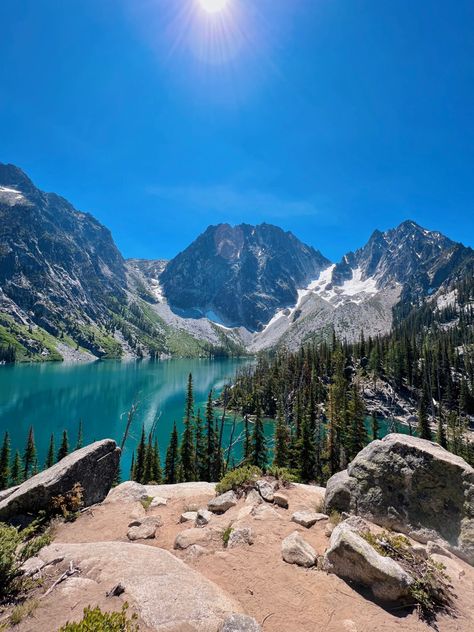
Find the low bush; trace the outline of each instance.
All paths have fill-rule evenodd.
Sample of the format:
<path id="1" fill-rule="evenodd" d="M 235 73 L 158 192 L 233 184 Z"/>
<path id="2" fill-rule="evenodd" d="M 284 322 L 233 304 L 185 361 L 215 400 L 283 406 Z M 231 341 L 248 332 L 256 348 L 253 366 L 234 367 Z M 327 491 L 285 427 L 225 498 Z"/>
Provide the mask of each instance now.
<path id="1" fill-rule="evenodd" d="M 50 504 L 50 512 L 54 515 L 62 515 L 66 521 L 73 520 L 83 505 L 83 489 L 80 483 L 75 483 L 71 490 L 65 493 L 52 498 Z"/>
<path id="2" fill-rule="evenodd" d="M 82 621 L 75 623 L 68 623 L 57 632 L 139 632 L 139 628 L 136 622 L 137 616 L 133 615 L 130 619 L 127 615 L 128 604 L 124 604 L 121 611 L 117 612 L 102 612 L 99 607 L 92 608 L 88 607 L 84 609 L 84 615 Z"/>
<path id="3" fill-rule="evenodd" d="M 218 484 L 217 483 L 216 490 L 217 494 L 222 494 L 231 490 L 238 492 L 245 490 L 245 488 L 253 485 L 258 478 L 262 476 L 262 471 L 257 466 L 245 466 L 227 472 Z"/>
<path id="4" fill-rule="evenodd" d="M 296 483 L 301 481 L 297 472 L 284 467 L 272 466 L 267 469 L 267 475 L 272 476 L 282 483 L 283 485 L 287 485 L 291 483 Z"/>
<path id="5" fill-rule="evenodd" d="M 20 568 L 21 563 L 17 552 L 22 542 L 22 537 L 17 528 L 8 525 L 0 522 L 0 602 L 17 593 L 21 587 L 21 583 L 20 578 L 22 574 Z"/>
<path id="6" fill-rule="evenodd" d="M 227 547 L 233 529 L 230 524 L 223 532 L 222 534 L 222 538 L 224 547 Z"/>
<path id="7" fill-rule="evenodd" d="M 140 502 L 144 509 L 147 511 L 151 504 L 153 500 L 153 497 L 149 496 L 146 496 L 146 497 L 140 500 Z"/>
<path id="8" fill-rule="evenodd" d="M 12 626 L 18 625 L 20 623 L 27 617 L 32 615 L 38 606 L 38 599 L 30 599 L 16 606 L 13 610 L 10 616 L 9 621 Z"/>

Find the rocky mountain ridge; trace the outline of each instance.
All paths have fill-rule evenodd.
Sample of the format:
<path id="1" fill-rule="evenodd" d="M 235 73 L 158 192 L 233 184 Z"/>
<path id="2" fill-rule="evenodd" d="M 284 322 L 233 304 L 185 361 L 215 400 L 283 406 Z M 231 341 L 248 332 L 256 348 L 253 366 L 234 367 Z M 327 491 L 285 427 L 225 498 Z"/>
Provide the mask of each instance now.
<path id="1" fill-rule="evenodd" d="M 318 251 L 298 240 L 293 234 L 267 224 L 256 226 L 222 224 L 210 227 L 173 260 L 124 260 L 109 231 L 89 214 L 80 212 L 58 195 L 40 191 L 22 171 L 13 165 L 0 165 L 0 359 L 91 359 L 98 357 L 192 356 L 252 352 L 282 346 L 294 349 L 305 343 L 335 334 L 350 341 L 357 339 L 363 330 L 366 336 L 389 333 L 395 318 L 401 318 L 414 306 L 428 302 L 434 308 L 457 300 L 451 289 L 455 281 L 474 272 L 474 251 L 436 232 L 426 230 L 409 220 L 386 232 L 375 231 L 365 246 L 344 256 L 338 264 L 332 263 Z"/>

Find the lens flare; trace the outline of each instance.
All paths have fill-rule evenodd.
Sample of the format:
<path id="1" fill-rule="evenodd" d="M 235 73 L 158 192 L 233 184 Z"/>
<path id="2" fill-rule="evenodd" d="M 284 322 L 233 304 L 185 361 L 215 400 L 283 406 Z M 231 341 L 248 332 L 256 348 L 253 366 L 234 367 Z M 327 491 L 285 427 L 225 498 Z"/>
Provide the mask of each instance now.
<path id="1" fill-rule="evenodd" d="M 226 8 L 227 3 L 228 5 L 228 0 L 198 0 L 199 3 L 202 9 L 210 14 L 219 12 Z"/>

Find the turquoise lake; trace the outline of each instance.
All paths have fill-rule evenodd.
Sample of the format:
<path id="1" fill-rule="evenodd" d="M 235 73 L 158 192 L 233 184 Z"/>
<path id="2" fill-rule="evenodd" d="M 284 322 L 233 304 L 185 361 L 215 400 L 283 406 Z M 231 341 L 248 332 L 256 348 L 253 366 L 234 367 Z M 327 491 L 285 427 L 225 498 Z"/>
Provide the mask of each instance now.
<path id="1" fill-rule="evenodd" d="M 196 410 L 200 407 L 203 414 L 209 390 L 219 391 L 241 365 L 247 364 L 249 359 L 177 359 L 153 362 L 149 361 L 126 362 L 108 361 L 80 364 L 45 363 L 41 364 L 0 366 L 0 436 L 8 429 L 12 442 L 12 447 L 23 452 L 29 426 L 34 427 L 40 467 L 44 464 L 51 434 L 54 433 L 57 450 L 64 428 L 68 431 L 71 449 L 75 446 L 79 422 L 82 418 L 85 443 L 109 437 L 120 442 L 125 428 L 127 413 L 134 401 L 139 404 L 122 458 L 122 478 L 128 478 L 132 454 L 140 436 L 142 424 L 149 430 L 157 418 L 156 430 L 163 460 L 174 419 L 181 430 L 188 373 L 193 373 Z M 225 429 L 226 437 L 230 434 L 231 422 L 230 418 Z M 267 432 L 271 434 L 272 424 L 266 424 Z"/>
<path id="2" fill-rule="evenodd" d="M 153 362 L 149 361 L 126 362 L 108 361 L 80 364 L 45 363 L 41 364 L 0 366 L 0 440 L 5 430 L 9 430 L 13 450 L 18 448 L 22 454 L 29 427 L 34 426 L 40 468 L 44 465 L 51 433 L 54 433 L 57 451 L 63 430 L 67 429 L 71 450 L 76 444 L 79 421 L 83 422 L 84 443 L 109 437 L 120 443 L 125 429 L 127 413 L 134 401 L 139 405 L 121 458 L 122 478 L 128 479 L 132 455 L 141 433 L 142 423 L 148 431 L 157 419 L 156 430 L 163 461 L 174 419 L 181 431 L 188 374 L 193 373 L 195 404 L 195 411 L 200 408 L 203 415 L 209 390 L 219 391 L 233 376 L 237 370 L 252 360 L 235 359 L 177 359 Z M 224 441 L 225 446 L 231 433 L 232 419 L 229 415 L 225 424 Z M 265 434 L 270 437 L 273 432 L 273 422 L 264 420 Z M 390 431 L 388 420 L 380 420 L 380 435 Z M 243 430 L 241 421 L 236 427 L 234 438 Z M 399 425 L 394 430 L 408 433 L 408 427 Z M 240 456 L 242 445 L 235 447 L 235 458 Z"/>

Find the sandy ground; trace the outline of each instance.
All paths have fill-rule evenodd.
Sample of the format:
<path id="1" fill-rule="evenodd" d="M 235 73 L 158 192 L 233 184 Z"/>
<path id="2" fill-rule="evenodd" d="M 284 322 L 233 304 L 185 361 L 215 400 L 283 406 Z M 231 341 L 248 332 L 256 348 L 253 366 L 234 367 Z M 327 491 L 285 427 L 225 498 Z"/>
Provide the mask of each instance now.
<path id="1" fill-rule="evenodd" d="M 304 508 L 315 509 L 315 501 L 297 487 L 285 491 L 290 503 L 288 510 L 263 504 L 277 513 L 260 520 L 248 514 L 251 507 L 242 498 L 237 505 L 222 516 L 214 516 L 209 526 L 214 530 L 212 541 L 206 545 L 206 553 L 196 557 L 185 551 L 175 551 L 173 547 L 177 533 L 194 526 L 190 523 L 178 523 L 182 512 L 206 506 L 209 496 L 169 500 L 167 506 L 148 510 L 147 515 L 160 515 L 163 522 L 156 539 L 140 542 L 171 551 L 235 598 L 246 612 L 262 624 L 264 632 L 429 632 L 429 627 L 418 618 L 416 612 L 404 609 L 386 609 L 336 576 L 313 569 L 308 570 L 283 562 L 281 555 L 281 541 L 296 529 L 322 555 L 329 543 L 325 533 L 326 521 L 318 523 L 308 530 L 290 521 L 293 511 Z M 131 516 L 143 512 L 140 503 L 116 503 L 99 505 L 84 512 L 76 522 L 59 525 L 54 540 L 61 542 L 125 541 Z M 13 629 L 19 632 L 54 632 L 65 620 L 78 617 L 86 604 L 96 604 L 108 609 L 119 609 L 122 601 L 105 597 L 106 585 L 98 595 L 97 586 L 91 594 L 86 585 L 67 594 L 68 579 L 43 601 L 33 615 Z M 458 617 L 441 616 L 437 623 L 439 632 L 471 632 L 474 628 L 474 569 L 458 559 L 438 557 L 447 567 L 457 594 Z M 225 549 L 221 533 L 230 525 L 252 527 L 255 544 L 232 549 Z"/>

